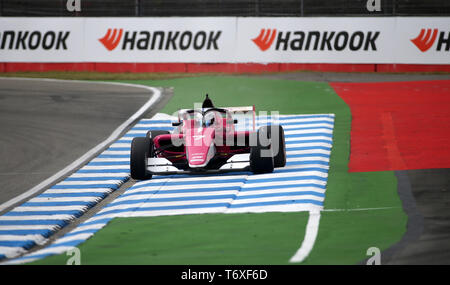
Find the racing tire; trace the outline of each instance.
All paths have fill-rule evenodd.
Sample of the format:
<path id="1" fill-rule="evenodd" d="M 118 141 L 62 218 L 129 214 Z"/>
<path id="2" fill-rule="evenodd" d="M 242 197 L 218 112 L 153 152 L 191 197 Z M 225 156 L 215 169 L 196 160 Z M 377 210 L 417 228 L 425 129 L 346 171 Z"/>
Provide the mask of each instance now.
<path id="1" fill-rule="evenodd" d="M 269 173 L 273 172 L 274 168 L 274 159 L 270 145 L 270 142 L 265 141 L 263 142 L 264 139 L 268 139 L 267 129 L 261 127 L 257 132 L 252 134 L 256 136 L 255 140 L 257 145 L 250 147 L 250 171 L 256 174 Z"/>
<path id="2" fill-rule="evenodd" d="M 136 180 L 144 180 L 151 179 L 152 175 L 147 169 L 147 159 L 151 155 L 150 151 L 153 147 L 153 142 L 150 138 L 146 137 L 137 137 L 132 140 L 130 158 L 130 167 L 131 177 Z"/>
<path id="3" fill-rule="evenodd" d="M 282 126 L 278 125 L 272 125 L 268 126 L 264 126 L 261 128 L 265 128 L 267 130 L 268 136 L 271 140 L 271 145 L 272 151 L 274 155 L 274 167 L 284 167 L 286 164 L 286 154 L 285 139 L 284 130 Z M 278 145 L 273 145 L 278 142 Z M 275 152 L 276 149 L 276 154 Z"/>

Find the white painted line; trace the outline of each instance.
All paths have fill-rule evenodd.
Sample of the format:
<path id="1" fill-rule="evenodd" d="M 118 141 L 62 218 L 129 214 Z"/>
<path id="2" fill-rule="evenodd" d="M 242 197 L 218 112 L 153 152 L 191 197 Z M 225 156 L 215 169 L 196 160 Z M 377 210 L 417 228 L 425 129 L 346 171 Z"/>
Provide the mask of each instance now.
<path id="1" fill-rule="evenodd" d="M 26 251 L 24 248 L 20 247 L 6 247 L 0 246 L 0 252 L 1 252 L 8 258 L 16 256 L 19 254 L 22 254 L 26 252 Z"/>
<path id="2" fill-rule="evenodd" d="M 343 209 L 325 209 L 321 211 L 328 212 L 345 212 L 362 211 L 366 211 L 381 210 L 385 210 L 399 208 L 401 207 L 378 207 L 376 208 L 361 208 Z"/>
<path id="3" fill-rule="evenodd" d="M 96 146 L 66 167 L 58 172 L 22 194 L 0 205 L 0 211 L 2 211 L 21 201 L 22 201 L 39 192 L 43 189 L 53 184 L 60 179 L 76 169 L 86 162 L 96 154 L 113 142 L 117 140 L 123 131 L 134 121 L 144 114 L 154 103 L 158 101 L 161 96 L 161 92 L 157 88 L 141 85 L 111 82 L 96 82 L 76 80 L 41 79 L 35 78 L 13 78 L 11 79 L 30 80 L 38 80 L 54 82 L 78 82 L 88 84 L 109 84 L 147 89 L 152 92 L 151 98 L 135 113 L 115 130 L 113 132 L 107 139 Z M 117 166 L 113 167 L 117 169 Z"/>
<path id="4" fill-rule="evenodd" d="M 304 261 L 311 251 L 313 247 L 318 233 L 320 218 L 320 211 L 309 211 L 309 216 L 304 239 L 299 249 L 289 261 L 289 262 L 294 263 L 298 263 Z"/>

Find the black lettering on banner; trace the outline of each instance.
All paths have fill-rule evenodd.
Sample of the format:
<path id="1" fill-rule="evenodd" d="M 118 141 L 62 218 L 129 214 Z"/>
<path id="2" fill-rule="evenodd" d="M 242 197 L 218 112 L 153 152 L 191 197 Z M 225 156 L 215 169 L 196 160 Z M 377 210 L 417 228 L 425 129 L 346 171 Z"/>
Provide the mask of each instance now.
<path id="1" fill-rule="evenodd" d="M 41 34 L 39 31 L 35 31 L 31 33 L 28 40 L 28 45 L 29 49 L 33 50 L 37 49 L 40 44 L 41 40 Z"/>
<path id="2" fill-rule="evenodd" d="M 52 48 L 54 44 L 56 36 L 56 35 L 53 31 L 49 31 L 45 33 L 42 40 L 42 45 L 43 49 L 48 50 Z"/>
<path id="3" fill-rule="evenodd" d="M 286 34 L 284 38 L 283 37 L 283 32 L 281 31 L 278 33 L 276 45 L 276 50 L 279 50 L 280 45 L 283 44 L 283 50 L 285 50 L 287 49 L 290 35 L 290 32 L 286 32 Z"/>
<path id="4" fill-rule="evenodd" d="M 309 31 L 308 34 L 306 43 L 305 50 L 309 50 L 311 42 L 311 39 L 314 38 L 314 45 L 313 50 L 317 50 L 319 43 L 320 36 L 320 32 L 318 31 Z"/>
<path id="5" fill-rule="evenodd" d="M 290 48 L 293 50 L 302 50 L 303 46 L 304 39 L 305 37 L 305 33 L 301 31 L 297 31 L 292 34 L 296 35 L 300 36 L 299 37 L 292 40 L 290 44 Z"/>
<path id="6" fill-rule="evenodd" d="M 3 35 L 0 48 L 3 49 L 5 49 L 6 44 L 8 38 L 9 40 L 9 47 L 7 48 L 12 49 L 13 47 L 13 45 L 15 37 L 15 32 L 13 31 L 5 31 L 4 30 Z"/>
<path id="7" fill-rule="evenodd" d="M 152 42 L 151 45 L 151 49 L 154 50 L 157 38 L 158 40 L 159 38 L 159 44 L 158 48 L 159 50 L 163 49 L 163 45 L 165 37 L 165 33 L 162 31 L 155 31 L 157 32 L 153 32 Z"/>
<path id="8" fill-rule="evenodd" d="M 137 32 L 134 32 L 130 33 L 129 31 L 126 31 L 124 35 L 124 37 L 122 46 L 122 50 L 125 50 L 128 43 L 130 46 L 130 48 L 128 49 L 133 50 L 134 48 L 134 46 L 136 39 Z M 130 35 L 131 34 L 131 37 Z"/>
<path id="9" fill-rule="evenodd" d="M 443 31 L 441 32 L 440 32 L 436 50 L 439 51 L 441 50 L 443 44 L 445 44 L 445 51 L 449 51 L 450 49 L 450 32 L 448 32 L 448 35 L 446 39 L 445 36 L 445 32 Z"/>
<path id="10" fill-rule="evenodd" d="M 22 32 L 24 31 L 19 31 L 15 47 L 15 49 L 19 49 L 20 47 L 20 46 L 25 50 L 27 49 L 25 40 L 27 39 L 29 33 L 28 31 Z"/>
<path id="11" fill-rule="evenodd" d="M 335 33 L 333 30 L 328 36 L 328 32 L 326 30 L 323 34 L 321 44 L 320 50 L 324 50 L 326 44 L 327 50 L 332 50 L 331 41 L 335 34 Z"/>
<path id="12" fill-rule="evenodd" d="M 341 31 L 336 35 L 334 43 L 334 48 L 335 50 L 340 51 L 344 50 L 347 44 L 348 40 L 348 33 L 345 31 Z M 340 40 L 342 37 L 342 41 Z"/>
<path id="13" fill-rule="evenodd" d="M 191 43 L 192 39 L 192 32 L 188 31 L 184 31 L 186 32 L 183 32 L 180 38 L 180 40 L 179 45 L 181 50 L 185 50 L 188 49 Z M 186 39 L 187 37 L 187 41 Z"/>
<path id="14" fill-rule="evenodd" d="M 176 31 L 174 35 L 172 31 L 170 31 L 168 35 L 168 37 L 166 43 L 165 50 L 169 50 L 169 46 L 172 45 L 173 50 L 177 50 L 176 44 L 175 40 L 176 40 L 180 32 L 178 31 Z"/>
<path id="15" fill-rule="evenodd" d="M 355 31 L 350 38 L 350 40 L 349 44 L 350 50 L 355 51 L 360 49 L 364 41 L 364 33 L 361 31 Z"/>
<path id="16" fill-rule="evenodd" d="M 210 49 L 213 44 L 215 50 L 218 50 L 218 46 L 217 41 L 221 34 L 221 31 L 217 31 L 217 32 L 214 36 L 214 31 L 211 31 L 209 35 L 207 47 L 207 50 L 211 50 Z"/>
<path id="17" fill-rule="evenodd" d="M 58 34 L 57 43 L 55 48 L 59 50 L 61 46 L 66 50 L 67 48 L 66 41 L 70 33 L 69 31 L 64 32 L 64 34 L 63 36 L 63 32 L 60 31 Z"/>
<path id="18" fill-rule="evenodd" d="M 198 31 L 194 38 L 193 45 L 193 46 L 195 50 L 199 50 L 203 48 L 205 44 L 207 35 L 206 36 L 206 32 L 202 31 Z"/>
<path id="19" fill-rule="evenodd" d="M 372 32 L 368 32 L 364 47 L 364 50 L 367 51 L 370 44 L 371 49 L 376 51 L 377 49 L 375 44 L 375 40 L 376 40 L 380 33 L 378 30 L 372 37 Z"/>
<path id="20" fill-rule="evenodd" d="M 142 31 L 138 34 L 143 35 L 143 37 L 139 39 L 136 43 L 136 45 L 137 49 L 144 50 L 148 49 L 150 41 L 150 33 L 147 31 Z"/>

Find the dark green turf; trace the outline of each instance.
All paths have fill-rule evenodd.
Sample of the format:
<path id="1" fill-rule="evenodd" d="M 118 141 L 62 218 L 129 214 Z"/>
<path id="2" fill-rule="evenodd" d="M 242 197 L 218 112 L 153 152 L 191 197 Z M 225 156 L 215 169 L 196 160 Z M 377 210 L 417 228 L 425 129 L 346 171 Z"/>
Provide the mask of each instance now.
<path id="1" fill-rule="evenodd" d="M 116 218 L 108 226 L 96 233 L 94 238 L 80 246 L 81 264 L 250 264 L 284 264 L 300 245 L 304 232 L 304 226 L 308 217 L 307 212 L 290 214 L 280 213 L 266 213 L 258 215 L 250 214 L 210 214 L 169 216 L 154 218 Z M 68 258 L 64 254 L 48 258 L 39 264 L 64 264 Z"/>
<path id="2" fill-rule="evenodd" d="M 305 114 L 336 113 L 333 144 L 325 203 L 325 209 L 336 209 L 340 211 L 323 212 L 316 244 L 304 264 L 355 264 L 366 258 L 366 249 L 376 246 L 383 250 L 400 239 L 406 228 L 406 218 L 396 191 L 396 179 L 393 172 L 349 173 L 347 167 L 350 150 L 351 113 L 348 107 L 327 83 L 293 81 L 224 76 L 207 76 L 203 77 L 154 81 L 130 81 L 126 82 L 158 86 L 175 87 L 175 95 L 162 111 L 171 114 L 179 109 L 192 107 L 194 102 L 202 102 L 205 93 L 209 93 L 216 106 L 237 106 L 256 105 L 256 111 L 278 111 L 282 114 Z M 308 213 L 267 213 L 260 214 L 202 215 L 116 219 L 80 247 L 83 264 L 286 264 L 302 242 Z M 61 255 L 34 262 L 38 264 L 64 264 L 68 256 Z M 353 211 L 357 209 L 391 207 L 386 210 L 375 210 Z"/>

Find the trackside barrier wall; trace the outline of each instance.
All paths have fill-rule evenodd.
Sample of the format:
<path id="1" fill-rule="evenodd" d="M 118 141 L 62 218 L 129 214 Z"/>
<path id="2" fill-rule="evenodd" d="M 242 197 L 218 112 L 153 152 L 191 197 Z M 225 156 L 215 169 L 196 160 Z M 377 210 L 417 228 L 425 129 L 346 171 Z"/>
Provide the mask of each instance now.
<path id="1" fill-rule="evenodd" d="M 9 18 L 0 18 L 0 71 L 28 71 L 71 70 L 151 72 L 155 71 L 194 72 L 236 72 L 283 71 L 305 69 L 326 71 L 450 71 L 450 17 L 387 17 L 365 18 L 346 17 L 330 18 L 260 18 L 220 17 L 120 18 Z"/>

